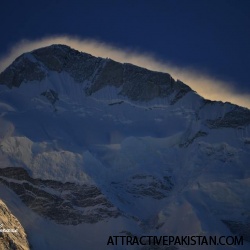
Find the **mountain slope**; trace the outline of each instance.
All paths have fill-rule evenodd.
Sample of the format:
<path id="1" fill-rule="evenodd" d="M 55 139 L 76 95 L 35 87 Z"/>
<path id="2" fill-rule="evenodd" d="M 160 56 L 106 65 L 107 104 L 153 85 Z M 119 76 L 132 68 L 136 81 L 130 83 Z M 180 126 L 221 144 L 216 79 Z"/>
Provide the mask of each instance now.
<path id="1" fill-rule="evenodd" d="M 250 154 L 250 110 L 229 103 L 215 102 L 204 99 L 179 80 L 175 81 L 169 74 L 147 70 L 130 64 L 122 64 L 109 59 L 96 58 L 88 54 L 79 52 L 64 45 L 54 45 L 20 55 L 0 76 L 0 179 L 4 192 L 0 193 L 0 197 L 19 215 L 35 249 L 78 249 L 83 241 L 86 245 L 86 249 L 120 249 L 106 244 L 109 235 L 150 235 L 244 235 L 245 245 L 237 248 L 242 249 L 249 247 L 250 199 L 250 173 L 248 165 Z M 68 242 L 57 242 L 46 230 L 47 225 L 58 235 L 68 235 Z M 34 220 L 38 222 L 39 226 L 32 225 L 31 221 L 20 212 L 15 203 L 25 211 L 32 211 Z M 103 229 L 97 233 L 98 243 L 90 232 L 94 232 L 99 227 Z M 208 249 L 223 249 L 215 246 Z M 42 236 L 39 241 L 37 235 Z"/>
<path id="2" fill-rule="evenodd" d="M 3 250 L 10 250 L 14 249 L 19 250 L 26 250 L 30 249 L 27 241 L 26 234 L 22 226 L 18 220 L 12 214 L 4 203 L 0 199 L 0 231 L 1 229 L 0 236 L 0 248 Z"/>

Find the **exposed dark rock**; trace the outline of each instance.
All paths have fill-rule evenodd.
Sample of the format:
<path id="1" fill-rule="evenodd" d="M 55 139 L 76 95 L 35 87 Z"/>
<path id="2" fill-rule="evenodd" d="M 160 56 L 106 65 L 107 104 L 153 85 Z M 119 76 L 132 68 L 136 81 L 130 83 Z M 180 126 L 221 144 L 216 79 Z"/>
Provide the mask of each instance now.
<path id="1" fill-rule="evenodd" d="M 245 143 L 243 144 L 250 145 L 250 139 L 245 139 L 244 142 Z"/>
<path id="2" fill-rule="evenodd" d="M 27 236 L 22 226 L 15 216 L 14 216 L 2 200 L 0 200 L 0 249 L 3 250 L 29 250 L 30 248 L 29 244 L 27 240 Z"/>
<path id="3" fill-rule="evenodd" d="M 170 104 L 174 104 L 192 89 L 180 81 L 175 81 L 169 74 L 158 72 L 148 70 L 128 63 L 122 64 L 109 59 L 98 58 L 85 53 L 80 52 L 64 45 L 51 45 L 51 46 L 35 50 L 32 52 L 21 55 L 18 59 L 2 73 L 0 75 L 0 84 L 4 84 L 10 87 L 19 87 L 22 82 L 35 80 L 40 81 L 46 77 L 50 71 L 55 71 L 59 73 L 66 72 L 77 82 L 81 83 L 87 81 L 88 83 L 85 89 L 85 94 L 90 95 L 107 86 L 113 86 L 117 88 L 121 87 L 119 94 L 135 101 L 149 101 L 157 97 L 162 98 L 172 95 Z"/>
<path id="4" fill-rule="evenodd" d="M 65 45 L 54 45 L 47 47 L 43 48 L 33 51 L 32 54 L 38 61 L 43 63 L 49 70 L 54 71 L 60 72 L 64 71 L 68 73 L 78 82 L 82 82 L 86 80 L 92 80 L 91 78 L 95 72 L 101 64 L 104 59 L 94 57 L 89 54 L 80 52 L 69 47 Z"/>
<path id="5" fill-rule="evenodd" d="M 203 131 L 198 131 L 194 136 L 188 139 L 183 143 L 180 144 L 180 147 L 187 147 L 194 142 L 197 138 L 206 136 L 209 135 L 205 132 Z"/>
<path id="6" fill-rule="evenodd" d="M 114 182 L 110 183 L 112 184 L 114 188 L 119 190 L 120 188 L 124 189 L 135 197 L 145 197 L 145 196 L 160 200 L 167 197 L 170 191 L 172 191 L 174 184 L 172 179 L 171 176 L 164 176 L 162 180 L 151 175 L 135 175 L 130 178 L 124 182 L 120 182 L 118 183 Z"/>
<path id="7" fill-rule="evenodd" d="M 38 80 L 36 81 L 40 81 L 46 77 L 46 72 L 41 68 L 39 63 L 37 62 L 33 62 L 28 58 L 24 55 L 18 57 L 7 69 L 0 74 L 0 84 L 2 84 L 6 85 L 11 88 L 14 87 L 18 87 L 20 86 L 22 82 L 33 81 Z"/>
<path id="8" fill-rule="evenodd" d="M 242 127 L 250 124 L 250 110 L 247 109 L 242 107 L 236 106 L 235 106 L 233 110 L 227 113 L 222 117 L 220 117 L 214 120 L 207 120 L 207 123 L 208 127 L 214 129 L 224 127 L 238 128 L 242 128 Z"/>
<path id="9" fill-rule="evenodd" d="M 222 220 L 223 223 L 229 228 L 232 233 L 239 236 L 243 236 L 244 241 L 246 241 L 250 242 L 250 223 L 242 222 L 238 221 Z"/>
<path id="10" fill-rule="evenodd" d="M 58 95 L 58 93 L 51 89 L 47 90 L 46 91 L 41 93 L 41 95 L 46 97 L 51 104 L 54 105 L 56 102 L 57 101 L 59 100 Z"/>
<path id="11" fill-rule="evenodd" d="M 178 100 L 185 96 L 187 93 L 191 91 L 191 88 L 179 80 L 177 80 L 175 84 L 175 89 L 177 93 L 176 94 L 174 98 L 171 102 L 171 105 L 175 104 Z"/>
<path id="12" fill-rule="evenodd" d="M 62 183 L 57 181 L 36 179 L 30 177 L 26 171 L 22 168 L 12 167 L 14 168 L 0 168 L 0 181 L 14 191 L 28 207 L 40 215 L 55 221 L 60 224 L 67 224 L 76 225 L 82 223 L 95 223 L 106 218 L 119 216 L 119 212 L 105 197 L 96 186 L 90 185 L 81 185 L 68 182 Z"/>
<path id="13" fill-rule="evenodd" d="M 123 64 L 114 61 L 110 59 L 106 60 L 104 60 L 102 68 L 101 66 L 97 72 L 92 84 L 88 89 L 88 93 L 89 95 L 103 88 L 103 86 L 110 86 L 119 87 L 123 85 L 123 76 L 124 68 Z"/>
<path id="14" fill-rule="evenodd" d="M 111 106 L 124 103 L 124 101 L 120 101 L 116 102 L 110 103 L 108 104 Z"/>

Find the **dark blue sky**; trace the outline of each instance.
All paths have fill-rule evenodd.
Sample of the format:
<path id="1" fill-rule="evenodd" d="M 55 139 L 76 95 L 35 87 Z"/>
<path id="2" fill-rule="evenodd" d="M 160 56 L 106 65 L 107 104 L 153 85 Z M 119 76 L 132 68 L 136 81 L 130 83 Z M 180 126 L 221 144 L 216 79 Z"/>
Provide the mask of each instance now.
<path id="1" fill-rule="evenodd" d="M 223 80 L 232 81 L 243 90 L 250 92 L 249 76 L 250 68 L 250 0 L 244 0 L 144 0 L 52 0 L 48 1 L 6 0 L 1 2 L 0 15 L 0 28 L 1 32 L 0 45 L 0 55 L 4 54 L 16 43 L 22 39 L 36 39 L 51 35 L 75 35 L 81 38 L 94 38 L 120 47 L 131 48 L 141 52 L 150 52 L 160 59 L 167 61 L 179 66 L 187 66 L 197 68 Z"/>

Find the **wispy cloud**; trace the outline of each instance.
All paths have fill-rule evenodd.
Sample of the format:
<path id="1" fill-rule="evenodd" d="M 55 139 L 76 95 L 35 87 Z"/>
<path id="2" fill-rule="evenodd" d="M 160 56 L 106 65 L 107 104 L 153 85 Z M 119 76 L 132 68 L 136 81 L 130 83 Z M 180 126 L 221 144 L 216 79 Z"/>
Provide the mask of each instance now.
<path id="1" fill-rule="evenodd" d="M 64 36 L 54 36 L 32 41 L 28 40 L 22 40 L 11 49 L 0 61 L 0 71 L 2 71 L 13 62 L 15 58 L 25 52 L 31 51 L 35 49 L 53 44 L 65 44 L 75 49 L 97 56 L 106 58 L 107 57 L 120 62 L 126 62 L 130 63 L 153 70 L 158 71 L 166 72 L 172 75 L 172 78 L 179 79 L 188 85 L 199 94 L 204 97 L 211 100 L 216 100 L 226 102 L 226 101 L 250 108 L 250 93 L 243 94 L 230 83 L 219 80 L 209 75 L 200 72 L 194 69 L 178 67 L 167 62 L 162 62 L 149 53 L 139 53 L 130 49 L 119 48 L 106 43 L 90 39 L 85 39 L 83 40 L 76 37 Z"/>

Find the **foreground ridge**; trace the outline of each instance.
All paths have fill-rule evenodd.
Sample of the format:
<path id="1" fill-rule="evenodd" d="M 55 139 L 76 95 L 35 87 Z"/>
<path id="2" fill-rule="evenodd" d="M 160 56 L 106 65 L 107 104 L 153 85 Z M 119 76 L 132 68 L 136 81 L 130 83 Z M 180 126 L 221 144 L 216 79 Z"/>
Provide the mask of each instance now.
<path id="1" fill-rule="evenodd" d="M 10 250 L 14 249 L 19 250 L 28 250 L 30 249 L 29 244 L 27 240 L 27 236 L 24 230 L 24 229 L 20 223 L 17 219 L 11 212 L 2 200 L 0 200 L 0 249 L 3 250 Z"/>

